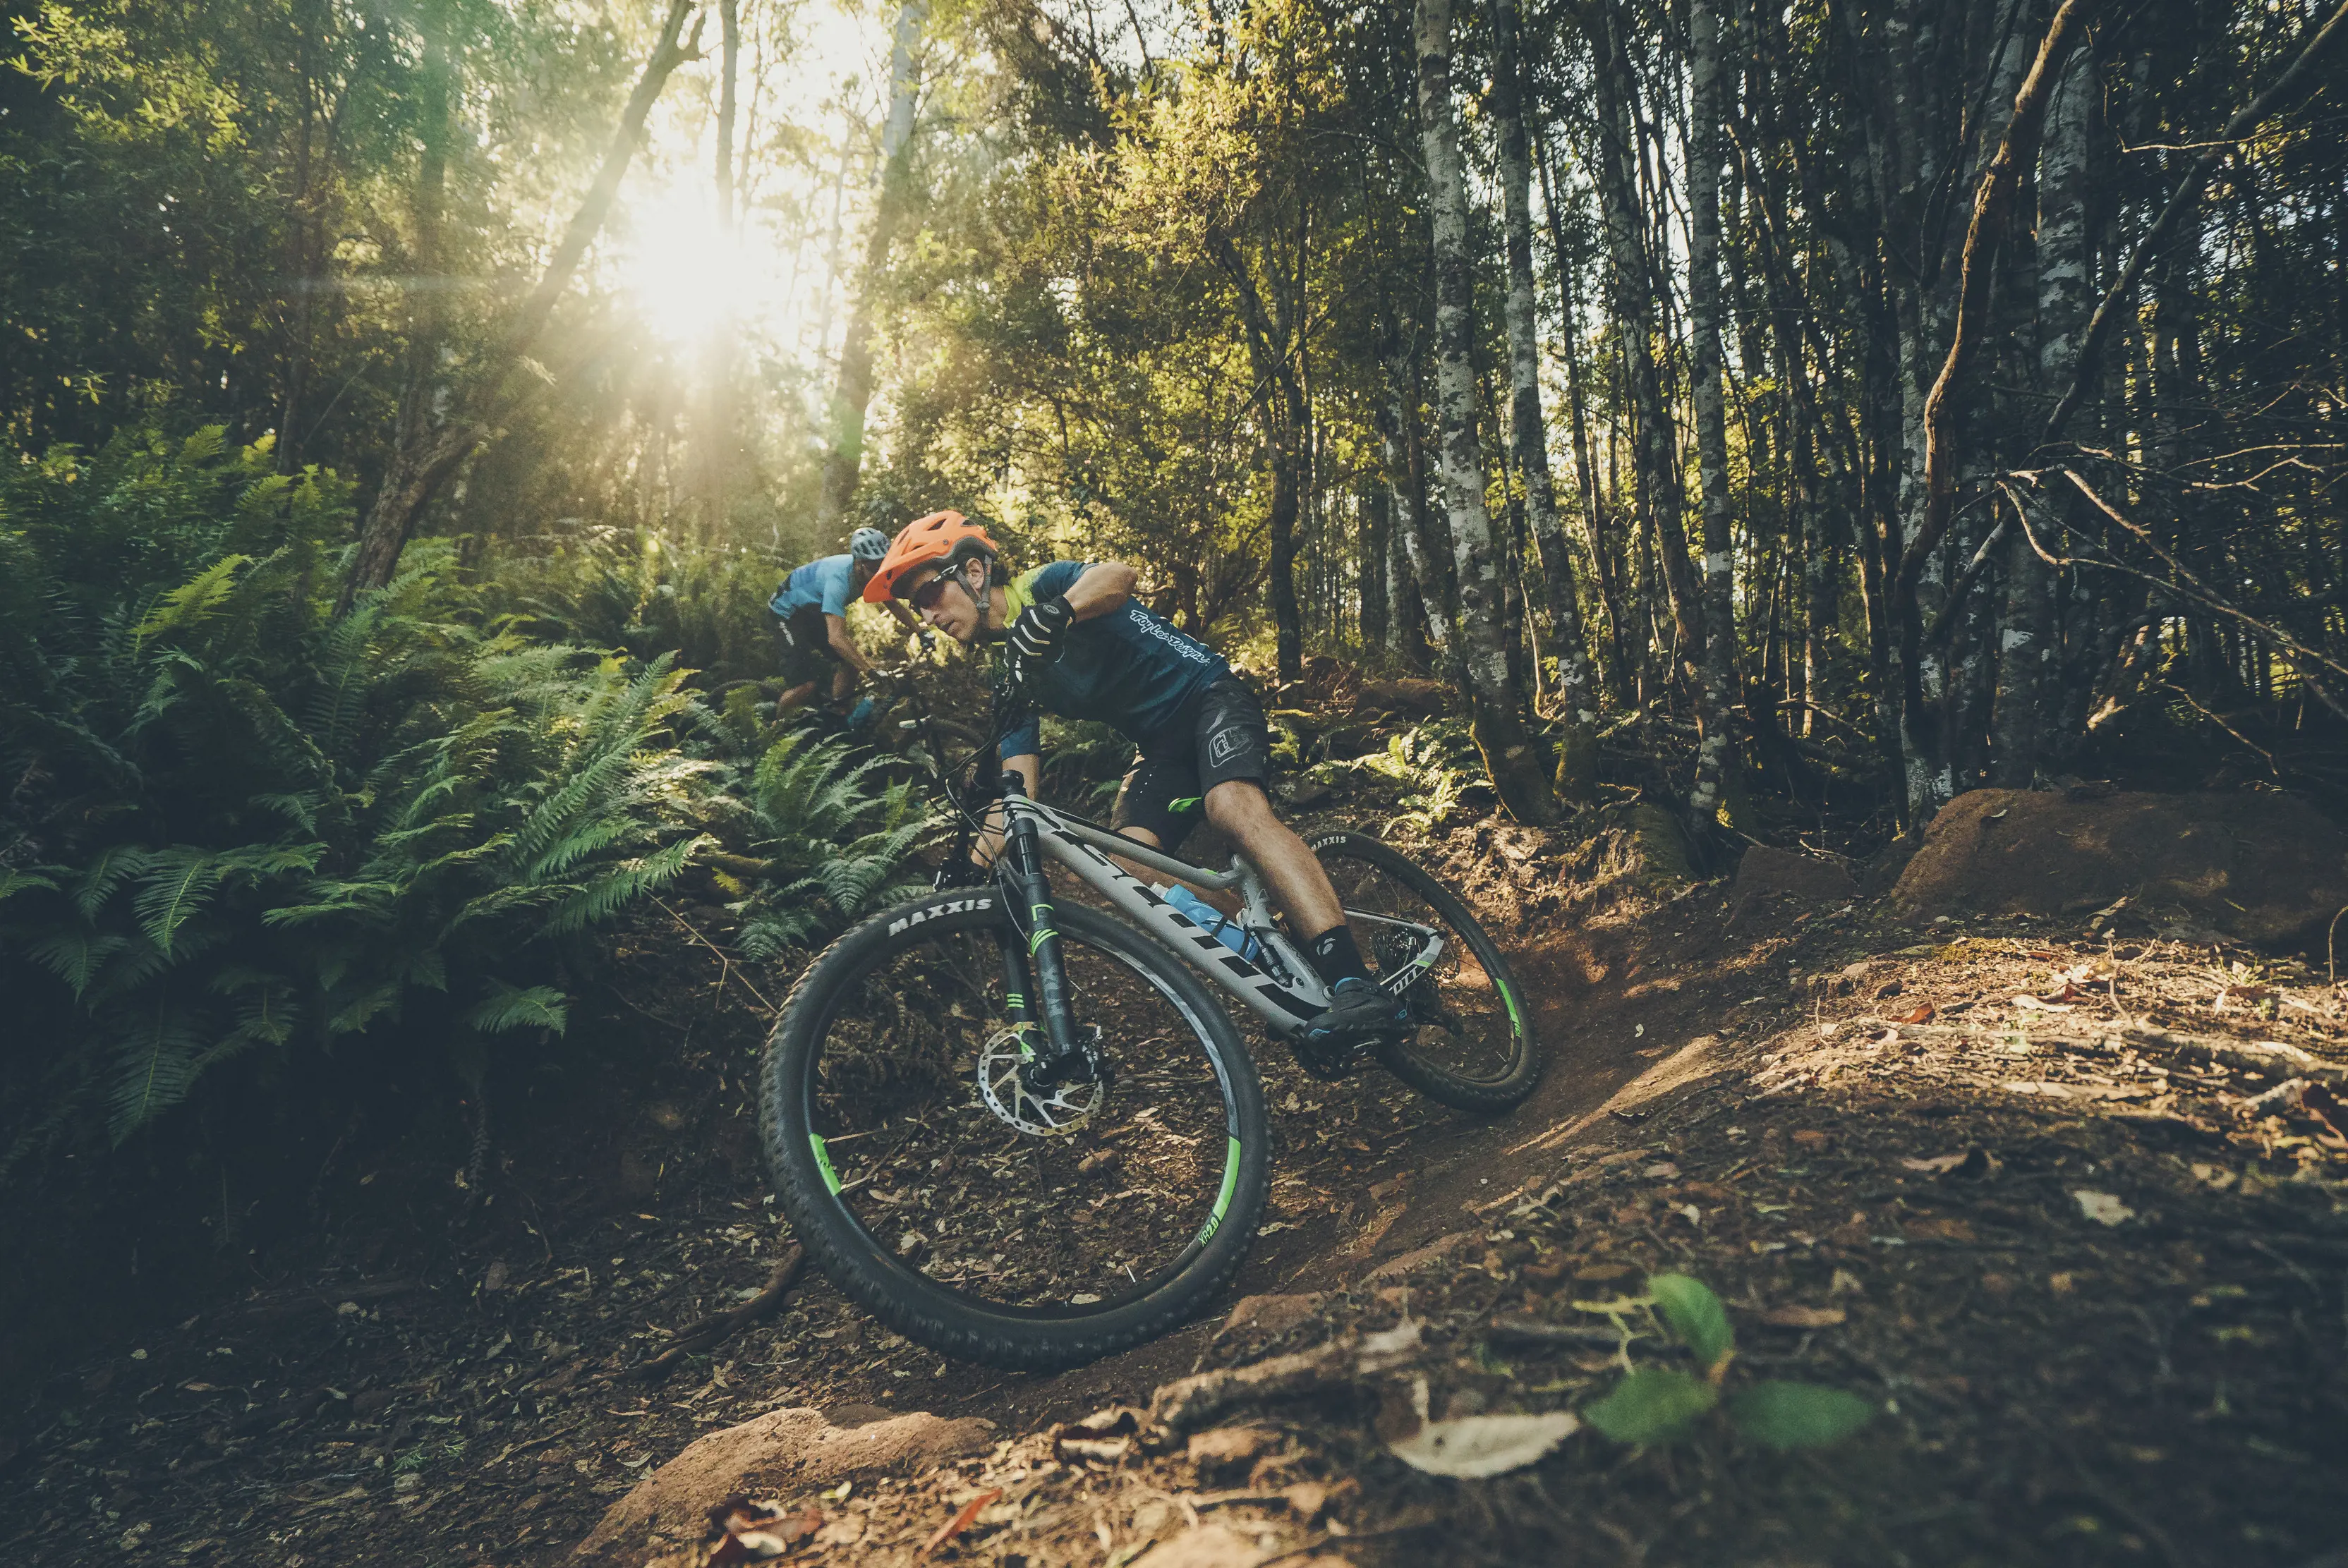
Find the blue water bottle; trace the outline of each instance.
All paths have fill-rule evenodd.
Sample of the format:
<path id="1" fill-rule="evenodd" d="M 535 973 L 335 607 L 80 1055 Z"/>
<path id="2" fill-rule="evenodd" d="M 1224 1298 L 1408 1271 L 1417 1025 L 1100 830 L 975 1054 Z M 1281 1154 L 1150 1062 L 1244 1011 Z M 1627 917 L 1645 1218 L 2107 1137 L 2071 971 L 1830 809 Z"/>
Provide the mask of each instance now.
<path id="1" fill-rule="evenodd" d="M 1206 902 L 1184 886 L 1177 884 L 1165 888 L 1164 897 L 1168 904 L 1210 933 L 1226 948 L 1252 962 L 1262 962 L 1263 948 L 1260 940 L 1225 914 Z"/>

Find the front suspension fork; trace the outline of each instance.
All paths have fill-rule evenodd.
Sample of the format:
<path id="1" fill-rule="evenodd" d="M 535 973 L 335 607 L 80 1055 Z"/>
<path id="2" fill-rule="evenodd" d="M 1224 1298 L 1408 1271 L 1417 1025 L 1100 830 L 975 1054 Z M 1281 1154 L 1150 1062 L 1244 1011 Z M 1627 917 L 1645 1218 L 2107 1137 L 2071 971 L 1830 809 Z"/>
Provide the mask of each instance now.
<path id="1" fill-rule="evenodd" d="M 1036 825 L 1032 817 L 1007 809 L 1006 832 L 997 876 L 1012 910 L 1013 937 L 1003 944 L 1005 987 L 1012 1021 L 1024 1045 L 1032 1045 L 1035 1022 L 1043 1024 L 1043 1050 L 1022 1070 L 1032 1088 L 1044 1089 L 1062 1081 L 1094 1079 L 1099 1068 L 1079 1034 L 1072 1016 L 1066 963 L 1056 924 L 1054 899 L 1045 873 Z M 1001 786 L 1006 803 L 1024 792 L 1017 774 L 1004 773 Z"/>

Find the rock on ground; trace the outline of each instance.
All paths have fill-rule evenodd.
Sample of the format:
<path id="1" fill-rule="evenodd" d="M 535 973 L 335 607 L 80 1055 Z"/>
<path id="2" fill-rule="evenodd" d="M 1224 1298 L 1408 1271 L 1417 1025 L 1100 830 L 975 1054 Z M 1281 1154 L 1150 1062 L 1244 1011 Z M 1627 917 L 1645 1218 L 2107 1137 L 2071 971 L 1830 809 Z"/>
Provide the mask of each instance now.
<path id="1" fill-rule="evenodd" d="M 2157 923 L 2179 921 L 2250 942 L 2281 943 L 2318 934 L 2348 900 L 2348 835 L 2300 800 L 2276 794 L 2167 795 L 2129 792 L 2078 800 L 2059 793 L 1982 790 L 1961 794 L 1941 809 L 1894 889 L 1894 904 L 1903 917 L 2079 914 L 2128 897 L 2132 912 Z"/>
<path id="2" fill-rule="evenodd" d="M 848 1427 L 835 1426 L 815 1409 L 788 1407 L 699 1439 L 613 1503 L 575 1555 L 582 1563 L 633 1568 L 651 1552 L 700 1538 L 711 1502 L 733 1493 L 769 1494 L 794 1492 L 892 1466 L 930 1464 L 985 1450 L 994 1440 L 994 1424 L 980 1419 L 946 1419 L 922 1412 Z"/>

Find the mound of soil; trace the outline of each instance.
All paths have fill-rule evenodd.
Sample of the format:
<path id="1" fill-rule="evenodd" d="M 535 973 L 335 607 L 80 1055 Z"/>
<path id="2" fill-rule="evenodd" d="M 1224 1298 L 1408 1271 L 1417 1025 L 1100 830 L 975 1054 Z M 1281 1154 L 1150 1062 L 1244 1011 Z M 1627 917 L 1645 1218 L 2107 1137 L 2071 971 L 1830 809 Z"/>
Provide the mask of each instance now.
<path id="1" fill-rule="evenodd" d="M 651 1551 L 698 1538 L 711 1503 L 732 1493 L 784 1489 L 815 1491 L 844 1478 L 909 1465 L 932 1465 L 984 1450 L 994 1443 L 994 1424 L 975 1417 L 947 1420 L 923 1412 L 889 1417 L 852 1426 L 837 1425 L 815 1409 L 788 1407 L 701 1438 L 613 1504 L 578 1553 L 582 1563 L 635 1568 Z"/>
<path id="2" fill-rule="evenodd" d="M 2065 794 L 1982 789 L 1960 795 L 1941 811 L 1894 889 L 1894 907 L 1906 917 L 2085 914 L 2127 899 L 2135 914 L 2157 924 L 2198 928 L 2259 944 L 2282 944 L 2316 936 L 2348 901 L 2348 835 L 2299 799 L 2272 794 L 2168 795 L 2122 792 L 2091 799 Z"/>

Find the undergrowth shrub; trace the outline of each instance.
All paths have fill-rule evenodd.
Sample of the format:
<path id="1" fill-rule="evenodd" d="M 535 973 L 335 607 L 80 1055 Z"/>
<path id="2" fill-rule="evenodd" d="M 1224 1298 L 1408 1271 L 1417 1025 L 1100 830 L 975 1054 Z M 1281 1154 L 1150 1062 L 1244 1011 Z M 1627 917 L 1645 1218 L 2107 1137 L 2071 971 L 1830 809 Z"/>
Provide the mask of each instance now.
<path id="1" fill-rule="evenodd" d="M 875 789 L 873 776 L 887 765 L 882 758 L 857 761 L 842 743 L 814 738 L 803 730 L 784 736 L 765 752 L 747 784 L 747 819 L 753 849 L 763 860 L 755 888 L 736 884 L 747 896 L 736 907 L 745 919 L 737 942 L 746 955 L 761 960 L 836 933 L 864 916 L 916 894 L 922 885 L 911 857 L 936 820 L 921 784 L 902 778 Z"/>
<path id="2" fill-rule="evenodd" d="M 216 428 L 179 442 L 126 435 L 92 456 L 62 452 L 0 476 L 0 972 L 8 988 L 48 986 L 63 1030 L 11 1031 L 0 1173 L 26 1152 L 101 1124 L 118 1143 L 190 1095 L 209 1070 L 248 1051 L 290 1059 L 396 1020 L 446 1044 L 458 1074 L 478 1079 L 489 1039 L 519 1029 L 561 1033 L 570 1001 L 559 982 L 563 947 L 681 873 L 701 844 L 708 764 L 676 744 L 693 701 L 667 654 L 639 664 L 564 644 L 530 641 L 458 579 L 447 548 L 413 546 L 398 579 L 336 618 L 337 549 L 349 536 L 348 491 L 330 476 L 278 477 L 263 449 L 229 450 Z"/>

